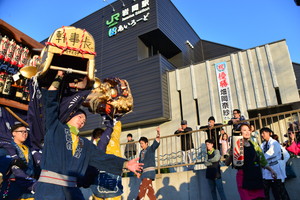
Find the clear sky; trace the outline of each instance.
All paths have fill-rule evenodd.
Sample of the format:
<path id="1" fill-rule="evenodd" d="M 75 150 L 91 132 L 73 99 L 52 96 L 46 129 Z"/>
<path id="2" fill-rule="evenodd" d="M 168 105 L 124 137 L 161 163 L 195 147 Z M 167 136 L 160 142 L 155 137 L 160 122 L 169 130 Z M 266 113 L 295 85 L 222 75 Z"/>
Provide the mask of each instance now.
<path id="1" fill-rule="evenodd" d="M 300 63 L 300 6 L 296 6 L 294 0 L 252 0 L 248 1 L 244 0 L 171 0 L 201 38 L 207 40 L 218 43 L 243 49 L 247 49 L 253 47 L 280 40 L 285 38 L 289 49 L 292 62 Z M 50 36 L 55 29 L 69 25 L 115 1 L 109 0 L 105 2 L 102 0 L 87 0 L 83 1 L 75 0 L 0 0 L 0 18 L 21 31 L 38 41 L 41 41 Z"/>

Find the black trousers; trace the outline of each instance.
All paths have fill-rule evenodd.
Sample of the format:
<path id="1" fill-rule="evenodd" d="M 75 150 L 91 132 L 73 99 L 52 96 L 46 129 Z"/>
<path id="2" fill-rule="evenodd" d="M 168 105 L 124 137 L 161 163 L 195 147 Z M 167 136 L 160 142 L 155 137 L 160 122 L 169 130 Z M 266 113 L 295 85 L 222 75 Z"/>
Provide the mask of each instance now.
<path id="1" fill-rule="evenodd" d="M 268 200 L 270 200 L 270 194 L 269 192 L 271 187 L 273 195 L 275 199 L 276 200 L 290 200 L 289 196 L 286 189 L 284 185 L 284 183 L 282 183 L 281 179 L 271 180 L 265 180 L 264 178 L 263 182 L 264 186 L 265 199 Z"/>

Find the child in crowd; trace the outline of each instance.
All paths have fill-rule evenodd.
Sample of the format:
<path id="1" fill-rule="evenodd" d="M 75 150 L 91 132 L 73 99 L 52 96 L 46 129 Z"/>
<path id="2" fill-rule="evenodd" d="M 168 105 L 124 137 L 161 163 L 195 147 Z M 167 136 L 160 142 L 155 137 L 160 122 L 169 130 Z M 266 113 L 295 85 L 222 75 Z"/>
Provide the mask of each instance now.
<path id="1" fill-rule="evenodd" d="M 228 136 L 227 133 L 223 133 L 220 138 L 220 146 L 221 154 L 222 156 L 226 155 L 227 152 L 229 148 Z"/>

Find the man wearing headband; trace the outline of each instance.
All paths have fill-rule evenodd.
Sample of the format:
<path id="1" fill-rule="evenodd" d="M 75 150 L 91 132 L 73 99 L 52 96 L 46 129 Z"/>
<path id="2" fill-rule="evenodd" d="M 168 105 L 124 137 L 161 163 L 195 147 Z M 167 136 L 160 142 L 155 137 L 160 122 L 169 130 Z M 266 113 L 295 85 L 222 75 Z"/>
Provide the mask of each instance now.
<path id="1" fill-rule="evenodd" d="M 58 74 L 46 93 L 46 114 L 45 112 L 46 119 L 45 123 L 46 133 L 44 143 L 43 154 L 41 164 L 42 171 L 36 187 L 35 200 L 52 200 L 57 199 L 80 200 L 84 199 L 83 195 L 77 185 L 77 179 L 83 176 L 88 166 L 89 165 L 101 170 L 118 175 L 121 175 L 123 169 L 126 168 L 134 172 L 142 168 L 142 164 L 137 163 L 138 158 L 133 160 L 128 161 L 122 158 L 117 157 L 113 155 L 106 154 L 86 139 L 78 136 L 79 130 L 81 128 L 85 125 L 86 119 L 85 113 L 81 111 L 75 113 L 72 117 L 66 124 L 61 122 L 59 119 L 58 89 L 63 79 L 63 72 L 58 71 Z"/>

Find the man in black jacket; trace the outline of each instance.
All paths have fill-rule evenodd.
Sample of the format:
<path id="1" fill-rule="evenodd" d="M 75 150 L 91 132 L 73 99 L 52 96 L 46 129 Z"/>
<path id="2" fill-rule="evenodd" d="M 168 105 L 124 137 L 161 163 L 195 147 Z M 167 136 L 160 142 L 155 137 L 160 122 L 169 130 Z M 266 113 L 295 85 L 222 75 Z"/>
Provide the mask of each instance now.
<path id="1" fill-rule="evenodd" d="M 207 133 L 207 138 L 213 140 L 214 147 L 217 149 L 219 149 L 220 146 L 219 141 L 219 134 L 221 130 L 221 127 L 215 128 L 218 126 L 223 125 L 220 123 L 215 123 L 215 118 L 212 116 L 211 115 L 208 119 L 208 125 L 206 126 L 201 126 L 200 129 L 208 128 L 205 130 Z"/>
<path id="2" fill-rule="evenodd" d="M 181 137 L 181 146 L 183 161 L 185 164 L 188 159 L 188 163 L 191 163 L 193 159 L 192 149 L 194 148 L 194 146 L 191 132 L 190 134 L 186 134 L 180 135 Z M 186 120 L 182 120 L 181 123 L 181 127 L 177 130 L 176 130 L 174 134 L 188 133 L 189 132 L 193 131 L 192 128 L 191 128 L 187 126 L 187 122 Z"/>

